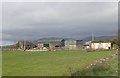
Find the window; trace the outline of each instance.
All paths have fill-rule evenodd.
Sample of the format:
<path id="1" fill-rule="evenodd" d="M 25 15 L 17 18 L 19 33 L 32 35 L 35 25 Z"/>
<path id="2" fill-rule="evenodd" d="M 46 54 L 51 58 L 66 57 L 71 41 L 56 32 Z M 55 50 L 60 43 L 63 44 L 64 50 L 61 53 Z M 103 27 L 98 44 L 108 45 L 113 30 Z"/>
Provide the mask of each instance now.
<path id="1" fill-rule="evenodd" d="M 44 47 L 49 47 L 49 44 L 44 44 Z"/>

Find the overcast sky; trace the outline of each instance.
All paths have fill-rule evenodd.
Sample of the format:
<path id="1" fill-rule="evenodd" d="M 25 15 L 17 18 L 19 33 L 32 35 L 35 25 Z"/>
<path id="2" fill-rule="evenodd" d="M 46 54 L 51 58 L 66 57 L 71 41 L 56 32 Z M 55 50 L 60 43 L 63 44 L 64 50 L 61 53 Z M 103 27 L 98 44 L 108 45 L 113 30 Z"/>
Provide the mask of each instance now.
<path id="1" fill-rule="evenodd" d="M 8 2 L 4 2 L 2 8 L 2 21 L 3 25 L 2 30 L 3 40 L 3 44 L 10 44 L 17 41 L 18 40 L 26 39 L 30 40 L 34 40 L 46 37 L 63 37 L 76 38 L 81 39 L 86 37 L 91 36 L 91 33 L 94 32 L 95 36 L 108 35 L 115 35 L 117 34 L 118 26 L 118 7 L 117 2 L 102 2 L 104 3 L 96 2 L 57 2 L 59 3 L 51 2 Z"/>

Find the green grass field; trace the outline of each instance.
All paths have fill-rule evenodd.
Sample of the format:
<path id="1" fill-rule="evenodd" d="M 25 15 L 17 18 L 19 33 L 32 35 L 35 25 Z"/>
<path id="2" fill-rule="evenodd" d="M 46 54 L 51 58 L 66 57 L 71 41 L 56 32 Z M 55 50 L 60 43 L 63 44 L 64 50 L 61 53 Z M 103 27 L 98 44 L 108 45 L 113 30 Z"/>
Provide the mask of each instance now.
<path id="1" fill-rule="evenodd" d="M 2 57 L 3 62 L 2 65 L 3 67 L 2 71 L 3 76 L 61 76 L 68 75 L 69 73 L 69 68 L 72 68 L 73 70 L 85 68 L 88 65 L 92 63 L 97 59 L 107 57 L 111 55 L 117 51 L 102 51 L 94 52 L 78 51 L 63 51 L 47 52 L 33 52 L 13 51 L 4 51 L 2 54 L 3 59 Z M 113 61 L 115 62 L 117 66 L 117 60 Z M 113 65 L 116 69 L 117 67 Z M 112 62 L 111 65 L 113 64 Z"/>

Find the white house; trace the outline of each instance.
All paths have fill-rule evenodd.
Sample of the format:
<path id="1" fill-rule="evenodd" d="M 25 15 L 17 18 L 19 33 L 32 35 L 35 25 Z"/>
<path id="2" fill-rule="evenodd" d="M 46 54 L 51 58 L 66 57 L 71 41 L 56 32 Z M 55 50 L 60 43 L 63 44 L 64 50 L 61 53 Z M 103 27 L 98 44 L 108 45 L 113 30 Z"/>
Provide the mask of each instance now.
<path id="1" fill-rule="evenodd" d="M 91 44 L 91 48 L 94 49 L 111 49 L 111 42 L 92 42 Z"/>

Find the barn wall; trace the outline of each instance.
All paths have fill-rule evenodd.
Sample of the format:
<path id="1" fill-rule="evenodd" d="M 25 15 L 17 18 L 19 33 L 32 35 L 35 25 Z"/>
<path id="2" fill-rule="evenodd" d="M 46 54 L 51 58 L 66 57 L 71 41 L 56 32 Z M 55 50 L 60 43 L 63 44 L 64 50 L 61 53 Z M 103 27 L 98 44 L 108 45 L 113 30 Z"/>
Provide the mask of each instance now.
<path id="1" fill-rule="evenodd" d="M 37 48 L 40 49 L 44 48 L 43 47 L 43 43 L 39 43 L 38 45 L 37 43 Z"/>
<path id="2" fill-rule="evenodd" d="M 65 40 L 65 49 L 76 49 L 77 48 L 76 44 L 76 40 Z"/>
<path id="3" fill-rule="evenodd" d="M 91 43 L 91 48 L 96 49 L 109 49 L 109 46 L 111 49 L 111 43 Z"/>

